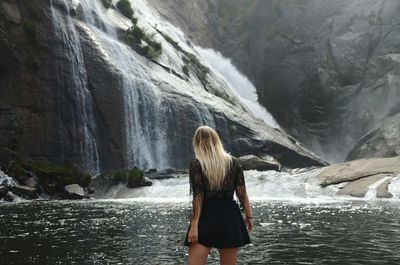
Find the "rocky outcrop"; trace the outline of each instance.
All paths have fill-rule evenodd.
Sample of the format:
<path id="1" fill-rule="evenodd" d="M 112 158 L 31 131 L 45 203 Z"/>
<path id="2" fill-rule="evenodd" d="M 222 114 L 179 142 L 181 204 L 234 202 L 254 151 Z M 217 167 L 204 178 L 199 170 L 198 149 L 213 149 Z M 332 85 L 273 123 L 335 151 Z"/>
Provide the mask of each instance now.
<path id="1" fill-rule="evenodd" d="M 262 171 L 271 170 L 280 171 L 281 167 L 280 163 L 273 158 L 271 157 L 265 157 L 261 158 L 254 155 L 248 155 L 244 156 L 238 157 L 238 159 L 244 171 L 245 170 L 257 170 Z"/>
<path id="2" fill-rule="evenodd" d="M 362 159 L 331 165 L 326 167 L 319 173 L 320 183 L 321 186 L 325 186 L 339 183 L 343 182 L 352 181 L 369 176 L 375 175 L 383 173 L 394 174 L 400 174 L 400 156 L 396 156 L 398 157 L 388 158 Z"/>
<path id="3" fill-rule="evenodd" d="M 348 159 L 373 157 L 377 155 L 388 157 L 398 155 L 394 138 L 400 139 L 400 135 L 389 123 L 384 123 L 374 140 L 367 143 L 362 138 L 384 119 L 399 114 L 400 97 L 398 90 L 400 79 L 399 49 L 400 35 L 399 21 L 400 3 L 395 0 L 380 1 L 370 0 L 347 0 L 327 1 L 313 0 L 309 1 L 219 0 L 212 1 L 180 0 L 173 1 L 148 0 L 166 18 L 174 22 L 202 46 L 209 46 L 232 58 L 236 65 L 248 76 L 258 88 L 259 99 L 267 107 L 279 124 L 312 151 L 330 162 L 342 162 L 351 151 Z M 383 134 L 390 134 L 391 141 Z M 388 144 L 390 151 L 385 151 Z"/>
<path id="4" fill-rule="evenodd" d="M 353 160 L 362 158 L 383 157 L 391 157 L 400 155 L 400 113 L 393 116 L 386 118 L 381 122 L 380 122 L 370 131 L 363 137 L 360 140 L 353 148 L 345 160 Z"/>
<path id="5" fill-rule="evenodd" d="M 65 198 L 68 199 L 83 199 L 85 195 L 84 189 L 79 185 L 77 184 L 71 184 L 64 187 L 65 194 Z"/>
<path id="6" fill-rule="evenodd" d="M 391 158 L 383 158 L 361 159 L 328 166 L 322 169 L 318 176 L 320 180 L 320 185 L 324 187 L 330 185 L 342 183 L 347 183 L 335 194 L 340 195 L 348 195 L 358 197 L 364 197 L 372 187 L 376 192 L 375 196 L 378 198 L 391 198 L 393 195 L 389 192 L 388 187 L 392 180 L 400 175 L 400 156 Z"/>
<path id="7" fill-rule="evenodd" d="M 20 185 L 16 185 L 12 187 L 11 190 L 15 195 L 28 199 L 35 199 L 39 197 L 36 189 L 28 186 Z"/>
<path id="8" fill-rule="evenodd" d="M 139 22 L 146 30 L 155 34 L 155 38 L 162 43 L 164 53 L 157 59 L 150 60 L 132 50 L 126 43 L 126 30 L 133 24 L 114 9 L 106 11 L 101 7 L 101 1 L 78 1 L 56 0 L 52 1 L 40 0 L 34 4 L 21 0 L 7 1 L 19 10 L 20 23 L 0 16 L 0 99 L 0 164 L 19 159 L 45 160 L 58 164 L 72 163 L 94 175 L 137 166 L 141 168 L 186 168 L 193 156 L 191 142 L 194 131 L 200 125 L 207 124 L 217 129 L 227 149 L 235 155 L 254 154 L 258 156 L 271 155 L 285 167 L 295 167 L 327 164 L 322 159 L 311 153 L 283 130 L 272 128 L 246 110 L 224 81 L 204 66 L 187 39 L 170 40 L 166 29 L 158 28 L 137 12 Z M 48 179 L 43 186 L 49 193 L 58 193 L 60 185 Z M 198 69 L 190 68 L 187 76 L 183 71 L 189 57 L 192 63 L 201 68 L 204 76 L 200 76 Z"/>
<path id="9" fill-rule="evenodd" d="M 359 179 L 350 182 L 336 193 L 336 195 L 348 195 L 356 197 L 364 197 L 368 191 L 371 185 L 372 185 L 385 178 L 389 178 L 384 181 L 383 183 L 379 184 L 379 192 L 377 191 L 376 197 L 379 198 L 384 198 L 382 197 L 389 198 L 393 196 L 388 192 L 387 186 L 390 182 L 390 178 L 396 176 L 392 174 L 377 174 L 375 175 L 369 176 Z"/>

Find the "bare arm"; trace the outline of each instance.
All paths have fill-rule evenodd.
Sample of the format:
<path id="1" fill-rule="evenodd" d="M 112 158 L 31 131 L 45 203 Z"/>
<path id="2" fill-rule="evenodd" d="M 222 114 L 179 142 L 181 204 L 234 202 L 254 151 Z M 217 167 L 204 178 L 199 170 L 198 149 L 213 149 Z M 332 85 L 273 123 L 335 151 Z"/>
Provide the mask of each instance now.
<path id="1" fill-rule="evenodd" d="M 252 211 L 245 186 L 237 186 L 236 189 L 236 193 L 242 207 L 243 207 L 245 214 L 246 218 L 250 218 L 251 220 L 252 216 L 253 218 Z"/>
<path id="2" fill-rule="evenodd" d="M 192 225 L 198 225 L 199 220 L 202 208 L 203 198 L 203 193 L 199 193 L 194 196 L 192 204 L 193 212 L 191 222 Z"/>

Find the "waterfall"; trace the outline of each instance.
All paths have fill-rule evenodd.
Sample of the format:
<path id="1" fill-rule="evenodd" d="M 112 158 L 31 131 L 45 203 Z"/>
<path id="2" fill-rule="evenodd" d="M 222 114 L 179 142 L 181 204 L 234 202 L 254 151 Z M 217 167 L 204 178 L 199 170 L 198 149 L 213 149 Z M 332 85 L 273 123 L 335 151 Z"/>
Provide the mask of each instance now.
<path id="1" fill-rule="evenodd" d="M 53 1 L 51 1 L 51 10 L 55 34 L 60 41 L 59 46 L 68 53 L 64 55 L 61 50 L 57 48 L 56 62 L 57 60 L 57 85 L 60 108 L 59 119 L 60 125 L 60 129 L 64 127 L 62 123 L 66 115 L 64 107 L 66 103 L 63 92 L 67 91 L 68 95 L 73 95 L 74 105 L 68 108 L 72 113 L 72 126 L 73 140 L 78 142 L 80 152 L 83 166 L 90 174 L 95 175 L 100 173 L 99 159 L 96 141 L 94 135 L 96 128 L 94 120 L 91 94 L 87 86 L 87 80 L 86 71 L 79 39 L 79 35 L 70 16 L 64 17 L 54 8 Z M 63 150 L 65 145 L 62 132 L 60 132 L 61 138 L 61 160 L 64 160 Z M 70 76 L 64 76 L 66 64 L 63 62 L 69 63 Z M 67 11 L 71 9 L 71 3 L 68 1 L 64 1 L 65 6 Z"/>
<path id="2" fill-rule="evenodd" d="M 246 76 L 245 76 L 232 64 L 231 60 L 222 56 L 221 53 L 215 51 L 211 49 L 204 49 L 200 47 L 196 47 L 196 50 L 209 65 L 213 69 L 215 73 L 219 73 L 234 93 L 241 101 L 244 105 L 248 107 L 251 112 L 270 126 L 275 128 L 279 128 L 278 124 L 273 117 L 262 105 L 258 103 L 258 98 L 257 91 L 255 87 Z"/>

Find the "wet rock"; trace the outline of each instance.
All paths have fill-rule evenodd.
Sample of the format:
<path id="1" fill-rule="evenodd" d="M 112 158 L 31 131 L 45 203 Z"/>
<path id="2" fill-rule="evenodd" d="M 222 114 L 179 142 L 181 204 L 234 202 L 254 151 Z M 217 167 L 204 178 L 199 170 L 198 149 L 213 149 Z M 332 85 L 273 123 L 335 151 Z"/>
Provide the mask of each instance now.
<path id="1" fill-rule="evenodd" d="M 328 166 L 324 168 L 318 176 L 320 180 L 320 185 L 323 186 L 340 183 L 342 182 L 353 181 L 362 178 L 383 173 L 389 173 L 391 174 L 400 173 L 400 156 L 390 158 L 382 158 L 362 159 L 341 163 Z"/>
<path id="2" fill-rule="evenodd" d="M 87 187 L 87 192 L 88 194 L 92 194 L 96 193 L 96 189 L 92 186 L 88 186 L 90 187 Z"/>
<path id="3" fill-rule="evenodd" d="M 377 188 L 376 189 L 376 197 L 379 198 L 389 198 L 393 197 L 393 194 L 390 193 L 388 189 L 388 185 L 391 183 L 392 179 L 391 177 L 390 179 L 388 179 L 379 184 Z M 394 176 L 393 174 L 392 176 Z"/>
<path id="4" fill-rule="evenodd" d="M 31 177 L 30 177 L 24 181 L 23 180 L 23 185 L 33 188 L 36 188 L 37 186 L 37 180 L 35 176 Z"/>
<path id="5" fill-rule="evenodd" d="M 9 189 L 8 187 L 4 186 L 0 186 L 0 199 L 4 198 L 8 193 Z"/>
<path id="6" fill-rule="evenodd" d="M 11 188 L 11 190 L 15 195 L 28 199 L 34 199 L 38 198 L 38 194 L 36 188 L 28 187 L 30 186 L 19 185 L 15 185 L 15 186 Z"/>
<path id="7" fill-rule="evenodd" d="M 145 172 L 145 176 L 150 179 L 158 179 L 156 180 L 175 178 L 183 176 L 181 175 L 185 175 L 189 174 L 189 172 L 188 168 L 182 169 L 174 169 L 168 168 L 166 169 L 162 169 L 158 171 L 154 170 L 148 171 Z"/>
<path id="8" fill-rule="evenodd" d="M 20 24 L 21 20 L 21 16 L 20 11 L 16 2 L 14 1 L 16 0 L 4 0 L 0 2 L 1 11 L 2 11 L 6 18 L 8 20 L 17 24 Z"/>
<path id="9" fill-rule="evenodd" d="M 261 171 L 272 170 L 280 171 L 281 167 L 280 163 L 271 157 L 260 158 L 260 157 L 253 155 L 244 155 L 246 156 L 242 156 L 238 157 L 240 163 L 244 171 L 245 170 L 251 170 L 253 169 Z"/>
<path id="10" fill-rule="evenodd" d="M 378 175 L 374 175 L 355 180 L 355 181 L 350 182 L 336 193 L 336 195 L 348 195 L 356 197 L 364 197 L 368 190 L 370 186 L 384 178 L 385 178 L 389 175 L 386 174 L 376 174 Z M 383 194 L 379 194 L 380 196 Z"/>
<path id="11" fill-rule="evenodd" d="M 152 181 L 146 177 L 141 177 L 143 178 L 131 178 L 128 180 L 127 187 L 130 188 L 136 188 L 146 186 L 150 186 L 152 185 Z"/>
<path id="12" fill-rule="evenodd" d="M 83 199 L 85 195 L 84 189 L 79 185 L 77 184 L 71 184 L 64 187 L 65 193 L 65 199 Z"/>

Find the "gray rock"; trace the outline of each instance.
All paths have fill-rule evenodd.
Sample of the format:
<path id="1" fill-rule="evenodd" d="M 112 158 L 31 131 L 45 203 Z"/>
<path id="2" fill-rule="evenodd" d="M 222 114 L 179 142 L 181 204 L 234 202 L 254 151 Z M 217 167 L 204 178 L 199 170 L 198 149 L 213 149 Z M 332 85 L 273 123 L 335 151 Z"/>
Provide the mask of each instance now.
<path id="1" fill-rule="evenodd" d="M 320 172 L 318 176 L 320 180 L 320 185 L 323 186 L 340 183 L 343 182 L 352 181 L 366 177 L 383 173 L 392 174 L 396 174 L 400 173 L 400 156 L 390 158 L 384 158 L 362 159 L 347 162 L 338 164 L 331 165 L 326 167 Z"/>
<path id="2" fill-rule="evenodd" d="M 83 199 L 85 195 L 84 189 L 79 185 L 77 184 L 71 184 L 64 187 L 66 197 L 65 195 L 66 200 L 67 199 Z"/>
<path id="3" fill-rule="evenodd" d="M 243 156 L 237 157 L 244 171 L 245 170 L 251 170 L 253 169 L 261 171 L 272 170 L 280 171 L 281 167 L 280 163 L 274 159 L 269 157 L 270 158 L 264 159 L 254 155 L 247 155 Z"/>
<path id="4" fill-rule="evenodd" d="M 360 140 L 353 148 L 345 160 L 353 160 L 362 158 L 385 157 L 391 157 L 400 155 L 400 112 L 399 114 L 386 118 L 382 121 L 377 124 L 373 129 L 360 139 Z"/>
<path id="5" fill-rule="evenodd" d="M 336 195 L 348 195 L 356 197 L 364 197 L 368 190 L 370 186 L 384 178 L 385 178 L 389 175 L 386 174 L 378 174 L 366 177 L 350 182 L 336 193 Z M 377 192 L 377 197 L 380 196 L 386 195 L 387 194 L 383 194 L 380 190 L 379 194 L 379 196 Z M 387 185 L 386 183 L 386 189 L 387 187 L 388 183 Z"/>
<path id="6" fill-rule="evenodd" d="M 29 187 L 29 186 L 20 185 L 16 185 L 12 187 L 11 190 L 15 195 L 28 199 L 34 199 L 38 198 L 38 194 L 36 188 Z"/>
<path id="7" fill-rule="evenodd" d="M 378 1 L 373 0 L 297 1 L 273 1 L 255 0 L 250 4 L 246 0 L 232 1 L 217 0 L 211 1 L 183 0 L 168 1 L 160 0 L 148 0 L 155 8 L 167 18 L 177 25 L 201 46 L 212 47 L 229 57 L 258 87 L 259 101 L 267 107 L 279 124 L 317 155 L 330 162 L 342 162 L 362 137 L 372 130 L 381 120 L 399 113 L 400 99 L 399 89 L 400 77 L 400 65 L 398 44 L 400 40 L 400 15 L 400 2 L 396 0 Z M 365 158 L 383 155 L 389 157 L 393 156 L 392 150 L 399 154 L 394 145 L 386 152 L 386 148 L 390 143 L 382 134 L 390 133 L 390 129 L 383 128 L 383 132 L 378 133 L 377 140 L 360 144 L 368 146 L 348 159 Z"/>
<path id="8" fill-rule="evenodd" d="M 21 16 L 20 11 L 17 4 L 15 0 L 4 0 L 0 2 L 0 4 L 1 10 L 5 16 L 8 20 L 17 24 L 20 24 L 21 20 Z"/>
<path id="9" fill-rule="evenodd" d="M 85 25 L 87 20 L 80 17 L 93 12 L 76 12 L 76 19 L 67 19 L 72 1 L 56 1 L 50 9 L 50 1 L 40 1 L 32 5 L 19 5 L 22 21 L 28 20 L 31 7 L 41 15 L 34 21 L 37 28 L 37 44 L 27 43 L 23 29 L 15 30 L 11 27 L 0 30 L 0 55 L 2 59 L 12 55 L 7 62 L 0 61 L 0 70 L 4 67 L 7 71 L 1 72 L 0 93 L 0 136 L 0 164 L 21 153 L 32 159 L 41 158 L 54 162 L 71 162 L 90 172 L 96 170 L 97 162 L 101 161 L 100 169 L 104 172 L 110 172 L 135 165 L 141 167 L 158 167 L 186 168 L 193 156 L 191 143 L 194 131 L 199 126 L 206 123 L 217 128 L 226 148 L 236 155 L 255 153 L 261 155 L 273 155 L 283 166 L 292 167 L 323 165 L 327 164 L 301 145 L 284 131 L 272 128 L 246 110 L 221 79 L 214 72 L 207 75 L 207 85 L 196 79 L 186 81 L 121 45 L 104 37 Z M 181 71 L 182 66 L 177 64 L 176 54 L 181 52 L 177 50 L 168 55 L 175 56 L 173 60 L 168 61 L 173 71 Z M 227 95 L 226 99 L 215 95 L 212 91 L 224 91 Z M 148 145 L 145 156 L 140 152 L 142 143 Z M 16 61 L 10 71 L 9 61 Z M 236 126 L 235 134 L 230 133 L 232 126 Z M 139 128 L 147 128 L 144 134 Z M 59 23 L 52 24 L 55 18 Z M 24 67 L 20 72 L 17 67 Z"/>
<path id="10" fill-rule="evenodd" d="M 388 179 L 379 184 L 377 188 L 376 189 L 376 197 L 379 198 L 389 198 L 393 197 L 393 193 L 392 195 L 388 190 L 388 186 L 391 182 L 392 178 L 390 179 Z M 394 176 L 393 174 L 392 176 Z"/>

